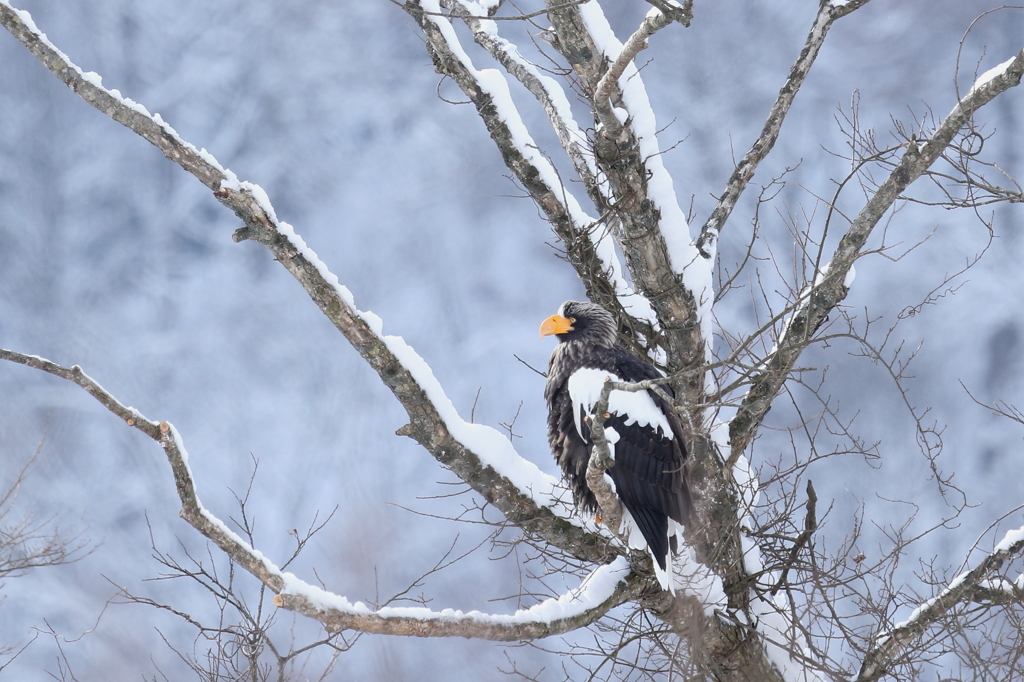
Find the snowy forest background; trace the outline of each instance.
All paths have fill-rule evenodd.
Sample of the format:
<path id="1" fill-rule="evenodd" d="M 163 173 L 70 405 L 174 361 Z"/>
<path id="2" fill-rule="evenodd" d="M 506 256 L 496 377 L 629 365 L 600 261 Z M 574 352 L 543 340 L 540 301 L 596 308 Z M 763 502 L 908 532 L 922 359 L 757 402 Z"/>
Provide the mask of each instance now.
<path id="1" fill-rule="evenodd" d="M 420 515 L 456 516 L 469 497 L 425 499 L 451 493 L 452 478 L 412 441 L 393 435 L 405 416 L 389 392 L 296 285 L 257 244 L 230 241 L 238 222 L 210 193 L 142 140 L 87 106 L 6 33 L 0 36 L 0 345 L 83 368 L 116 396 L 154 418 L 172 421 L 184 437 L 205 504 L 222 517 L 232 516 L 259 460 L 250 500 L 262 551 L 286 557 L 295 541 L 289 533 L 338 507 L 333 519 L 299 561 L 348 596 L 367 600 L 401 591 L 456 544 L 457 554 L 475 547 L 489 529 Z M 564 300 L 584 296 L 572 270 L 555 256 L 549 227 L 511 181 L 474 110 L 438 98 L 462 99 L 450 84 L 439 83 L 412 20 L 389 2 L 206 3 L 189 0 L 21 0 L 43 31 L 80 66 L 162 116 L 186 138 L 268 192 L 276 208 L 354 293 L 359 307 L 382 315 L 386 333 L 400 334 L 428 361 L 461 412 L 489 425 L 513 423 L 519 451 L 557 476 L 544 436 L 543 379 L 514 358 L 543 368 L 552 345 L 537 339 L 537 324 Z M 204 546 L 177 516 L 178 503 L 162 453 L 70 384 L 20 366 L 0 363 L 0 475 L 8 481 L 43 443 L 16 507 L 84 540 L 92 551 L 73 564 L 40 569 L 2 585 L 0 646 L 29 640 L 36 626 L 78 640 L 63 649 L 81 679 L 136 679 L 180 672 L 181 663 L 160 637 L 190 649 L 193 632 L 173 616 L 134 604 L 103 607 L 120 586 L 191 612 L 211 612 L 214 603 L 187 582 L 143 582 L 161 573 L 151 550 L 202 552 Z M 1022 404 L 1022 240 L 1019 208 L 996 208 L 995 241 L 980 265 L 950 284 L 956 291 L 900 322 L 897 332 L 918 354 L 910 398 L 944 429 L 941 464 L 976 507 L 918 547 L 923 561 L 959 567 L 990 523 L 1019 504 L 1023 427 L 996 418 L 969 398 Z M 663 135 L 682 142 L 663 156 L 682 202 L 703 220 L 741 152 L 756 135 L 814 16 L 817 2 L 722 0 L 696 4 L 694 25 L 662 31 L 639 60 Z M 942 116 L 956 100 L 954 77 L 959 42 L 973 18 L 993 5 L 979 0 L 876 0 L 835 26 L 756 183 L 798 164 L 782 196 L 789 211 L 814 210 L 814 196 L 830 196 L 849 165 L 825 151 L 845 149 L 835 115 L 859 92 L 861 127 L 888 130 L 891 115 L 913 120 L 932 108 Z M 915 429 L 885 371 L 858 357 L 829 353 L 833 395 L 867 441 L 880 441 L 877 460 L 838 459 L 813 477 L 819 496 L 841 526 L 864 505 L 866 555 L 887 542 L 879 527 L 907 518 L 909 501 L 920 508 L 914 529 L 930 528 L 946 511 L 914 442 Z M 897 263 L 877 256 L 861 259 L 847 305 L 889 325 L 986 246 L 990 235 L 976 217 L 909 206 L 890 227 L 910 245 L 933 231 L 932 239 Z M 336 680 L 493 679 L 497 669 L 558 670 L 554 654 L 475 641 L 364 636 L 337 664 Z M 486 548 L 427 580 L 431 606 L 513 612 L 521 587 L 516 563 L 489 559 Z M 980 21 L 963 44 L 960 86 L 1019 50 L 1024 13 L 1002 12 Z M 1010 93 L 988 106 L 980 118 L 999 131 L 999 163 L 1021 177 L 1021 93 Z M 14 679 L 44 679 L 59 666 L 55 640 L 43 635 L 1 674 Z M 609 17 L 624 33 L 637 23 L 639 9 L 606 6 Z M 788 448 L 788 433 L 767 431 L 753 454 Z M 784 215 L 761 215 L 764 228 L 785 235 Z M 755 190 L 742 199 L 735 225 L 752 215 Z M 740 251 L 744 235 L 729 232 L 721 248 Z M 1002 535 L 991 529 L 978 546 L 983 551 Z M 791 416 L 774 409 L 767 421 L 782 424 Z M 748 310 L 719 311 L 741 320 Z M 1023 524 L 1016 510 L 1005 527 Z M 299 635 L 318 630 L 299 621 Z"/>

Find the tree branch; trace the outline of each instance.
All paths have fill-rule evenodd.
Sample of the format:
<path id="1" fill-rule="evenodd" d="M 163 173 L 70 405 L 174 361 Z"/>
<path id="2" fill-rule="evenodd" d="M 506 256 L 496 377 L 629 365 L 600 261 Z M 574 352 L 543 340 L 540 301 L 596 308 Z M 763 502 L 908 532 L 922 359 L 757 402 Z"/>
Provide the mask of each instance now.
<path id="1" fill-rule="evenodd" d="M 508 616 L 469 612 L 434 612 L 425 608 L 384 607 L 375 611 L 360 603 L 352 604 L 344 597 L 324 591 L 282 571 L 203 506 L 199 498 L 182 439 L 172 424 L 148 419 L 137 410 L 125 406 L 77 366 L 66 368 L 42 358 L 0 348 L 0 358 L 47 372 L 80 386 L 111 412 L 158 443 L 164 451 L 172 470 L 181 506 L 180 516 L 200 533 L 212 541 L 234 561 L 276 594 L 274 604 L 317 620 L 330 631 L 352 630 L 369 633 L 429 637 L 464 637 L 500 641 L 514 641 L 536 639 L 565 633 L 589 625 L 620 604 L 633 599 L 646 587 L 646 579 L 631 573 L 624 558 L 600 567 L 584 580 L 579 589 Z"/>
<path id="2" fill-rule="evenodd" d="M 609 100 L 617 87 L 619 78 L 623 75 L 626 68 L 640 52 L 648 47 L 647 39 L 655 33 L 679 18 L 684 26 L 689 26 L 689 22 L 692 17 L 692 0 L 689 0 L 686 5 L 673 8 L 668 11 L 651 11 L 638 28 L 625 43 L 620 53 L 601 78 L 596 87 L 592 99 L 598 112 L 606 111 L 609 118 L 612 114 Z"/>
<path id="3" fill-rule="evenodd" d="M 829 1 L 825 0 L 820 6 L 801 52 L 790 71 L 767 118 L 761 134 L 735 168 L 716 206 L 702 228 L 697 241 L 697 247 L 705 258 L 714 260 L 717 249 L 717 241 L 721 231 L 738 201 L 761 161 L 768 155 L 778 138 L 784 121 L 825 40 L 832 23 L 839 17 L 845 16 L 870 0 L 860 0 L 837 7 Z"/>
<path id="4" fill-rule="evenodd" d="M 754 377 L 750 388 L 730 424 L 731 452 L 726 466 L 734 464 L 753 437 L 803 349 L 830 313 L 846 296 L 849 290 L 845 283 L 848 274 L 873 229 L 907 187 L 922 175 L 942 154 L 976 111 L 1003 92 L 1018 85 L 1024 72 L 1024 49 L 1016 56 L 982 75 L 920 148 L 912 139 L 898 165 L 879 187 L 852 222 L 829 262 L 798 298 L 798 306 L 779 337 L 775 350 L 764 363 L 764 370 Z"/>
<path id="5" fill-rule="evenodd" d="M 906 621 L 878 637 L 866 655 L 855 682 L 872 682 L 887 674 L 889 666 L 911 643 L 922 635 L 931 626 L 937 623 L 958 606 L 976 601 L 979 594 L 986 592 L 986 582 L 1006 563 L 1024 554 L 1024 527 L 1008 532 L 995 550 L 974 569 L 957 577 L 937 596 L 918 607 Z"/>

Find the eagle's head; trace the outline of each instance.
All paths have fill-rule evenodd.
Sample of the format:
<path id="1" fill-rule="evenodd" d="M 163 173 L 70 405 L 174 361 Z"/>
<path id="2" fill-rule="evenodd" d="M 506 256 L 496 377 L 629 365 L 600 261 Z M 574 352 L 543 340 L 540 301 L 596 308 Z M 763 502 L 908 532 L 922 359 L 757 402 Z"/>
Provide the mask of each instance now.
<path id="1" fill-rule="evenodd" d="M 567 301 L 560 306 L 558 313 L 544 320 L 540 328 L 540 336 L 556 335 L 560 342 L 577 342 L 610 348 L 615 346 L 617 337 L 615 319 L 609 312 L 600 306 L 589 302 Z"/>

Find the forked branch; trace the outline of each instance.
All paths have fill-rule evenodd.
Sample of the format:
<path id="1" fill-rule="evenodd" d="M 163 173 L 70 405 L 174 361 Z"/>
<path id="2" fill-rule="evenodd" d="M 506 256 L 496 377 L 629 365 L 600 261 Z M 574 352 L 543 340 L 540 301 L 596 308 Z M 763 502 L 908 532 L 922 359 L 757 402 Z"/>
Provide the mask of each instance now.
<path id="1" fill-rule="evenodd" d="M 319 621 L 329 631 L 353 630 L 367 633 L 427 637 L 464 637 L 500 641 L 530 640 L 566 633 L 589 625 L 620 604 L 633 599 L 646 587 L 646 581 L 631 572 L 624 558 L 600 567 L 584 580 L 580 588 L 511 615 L 495 615 L 476 612 L 435 612 L 425 608 L 386 607 L 376 610 L 313 586 L 280 569 L 205 508 L 200 501 L 181 437 L 170 423 L 148 419 L 137 410 L 125 406 L 77 366 L 67 368 L 42 358 L 0 348 L 0 359 L 22 364 L 70 381 L 84 389 L 111 412 L 158 443 L 163 449 L 172 470 L 181 506 L 180 516 L 194 528 L 214 543 L 234 561 L 276 594 L 274 604 Z"/>

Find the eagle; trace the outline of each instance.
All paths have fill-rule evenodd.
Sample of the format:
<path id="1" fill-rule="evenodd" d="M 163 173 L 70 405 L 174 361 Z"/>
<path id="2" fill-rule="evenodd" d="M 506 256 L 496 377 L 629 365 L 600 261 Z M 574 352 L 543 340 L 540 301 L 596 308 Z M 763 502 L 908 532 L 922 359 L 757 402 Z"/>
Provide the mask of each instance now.
<path id="1" fill-rule="evenodd" d="M 672 405 L 652 390 L 635 392 L 611 391 L 604 425 L 614 465 L 607 471 L 623 509 L 622 532 L 632 549 L 648 549 L 655 563 L 655 573 L 663 589 L 673 590 L 671 553 L 677 550 L 682 528 L 689 520 L 692 509 L 686 469 L 686 451 L 682 425 Z M 574 496 L 577 507 L 590 515 L 599 512 L 596 498 L 585 480 L 593 445 L 589 430 L 602 389 L 607 380 L 632 383 L 661 378 L 662 374 L 649 363 L 635 357 L 618 345 L 615 318 L 601 306 L 588 302 L 565 301 L 556 314 L 544 320 L 540 328 L 541 337 L 553 335 L 559 340 L 550 357 L 545 390 L 548 411 L 547 430 L 550 447 Z M 671 387 L 663 385 L 664 394 L 672 396 Z"/>

